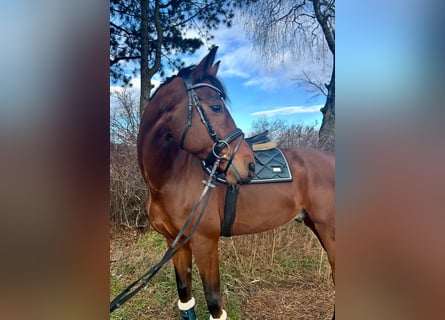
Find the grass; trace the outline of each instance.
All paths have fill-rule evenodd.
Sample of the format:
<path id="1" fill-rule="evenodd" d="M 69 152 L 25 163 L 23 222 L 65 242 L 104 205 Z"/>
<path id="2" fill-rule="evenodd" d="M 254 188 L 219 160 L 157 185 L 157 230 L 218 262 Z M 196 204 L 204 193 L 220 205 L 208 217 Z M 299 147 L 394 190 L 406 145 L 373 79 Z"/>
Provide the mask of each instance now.
<path id="1" fill-rule="evenodd" d="M 251 235 L 229 238 L 222 238 L 220 242 L 220 264 L 224 307 L 231 320 L 244 319 L 330 319 L 334 301 L 334 295 L 329 266 L 326 255 L 311 231 L 302 225 L 293 221 L 272 231 Z M 147 270 L 161 258 L 167 248 L 163 237 L 154 232 L 143 233 L 133 230 L 114 227 L 111 234 L 110 299 Z M 172 265 L 170 261 L 151 281 L 149 285 L 124 305 L 111 314 L 111 320 L 126 319 L 179 319 L 175 278 Z M 197 268 L 193 266 L 193 295 L 196 300 L 196 312 L 199 319 L 208 319 L 209 317 Z"/>

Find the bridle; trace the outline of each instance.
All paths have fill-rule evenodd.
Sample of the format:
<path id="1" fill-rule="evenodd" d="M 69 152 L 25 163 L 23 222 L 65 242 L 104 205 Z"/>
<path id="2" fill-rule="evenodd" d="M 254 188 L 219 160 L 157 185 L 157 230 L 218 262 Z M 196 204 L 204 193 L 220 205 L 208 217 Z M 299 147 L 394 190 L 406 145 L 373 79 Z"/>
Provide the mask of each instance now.
<path id="1" fill-rule="evenodd" d="M 205 160 L 200 163 L 206 173 L 210 175 L 214 163 L 216 159 L 227 160 L 228 162 L 224 172 L 218 174 L 216 180 L 221 183 L 227 184 L 225 176 L 244 137 L 244 133 L 238 127 L 221 139 L 219 137 L 209 121 L 207 114 L 203 108 L 197 95 L 194 89 L 202 87 L 208 87 L 214 90 L 222 97 L 223 93 L 220 89 L 210 84 L 202 82 L 200 83 L 192 84 L 191 75 L 189 74 L 183 76 L 183 78 L 188 95 L 188 112 L 186 124 L 184 128 L 180 143 L 180 147 L 184 150 L 184 142 L 189 129 L 192 124 L 193 105 L 194 105 L 200 117 L 202 123 L 203 123 L 214 143 L 212 147 L 212 150 Z M 230 155 L 230 143 L 236 139 L 239 139 L 232 153 Z M 227 149 L 226 153 L 222 155 L 219 154 L 225 149 Z"/>

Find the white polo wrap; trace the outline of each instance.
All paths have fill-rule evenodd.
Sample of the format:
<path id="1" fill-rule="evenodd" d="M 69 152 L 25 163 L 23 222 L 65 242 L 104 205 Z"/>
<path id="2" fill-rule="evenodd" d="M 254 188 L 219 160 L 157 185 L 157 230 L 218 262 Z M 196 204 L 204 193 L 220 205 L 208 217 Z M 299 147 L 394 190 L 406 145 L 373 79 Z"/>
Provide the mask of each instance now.
<path id="1" fill-rule="evenodd" d="M 184 311 L 186 311 L 194 307 L 195 305 L 195 299 L 192 297 L 188 302 L 184 303 L 182 303 L 179 299 L 178 304 L 178 306 L 179 310 Z"/>
<path id="2" fill-rule="evenodd" d="M 210 320 L 227 320 L 227 314 L 225 310 L 223 308 L 222 313 L 222 315 L 218 318 L 213 318 L 210 314 Z"/>

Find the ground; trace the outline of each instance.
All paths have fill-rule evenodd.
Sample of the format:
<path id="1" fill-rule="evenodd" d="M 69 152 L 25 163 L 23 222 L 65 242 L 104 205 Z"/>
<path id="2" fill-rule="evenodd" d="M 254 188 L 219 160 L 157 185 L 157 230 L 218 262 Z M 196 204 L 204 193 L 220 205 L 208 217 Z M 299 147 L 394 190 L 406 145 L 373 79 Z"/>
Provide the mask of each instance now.
<path id="1" fill-rule="evenodd" d="M 334 306 L 335 294 L 325 253 L 310 230 L 295 222 L 290 223 L 272 231 L 254 235 L 222 239 L 220 243 L 221 275 L 223 287 L 224 306 L 231 320 L 241 319 L 245 320 L 316 319 L 331 319 Z M 153 231 L 142 232 L 134 229 L 112 226 L 110 241 L 110 283 L 111 289 L 110 300 L 130 283 L 145 272 L 161 258 L 166 248 L 163 238 Z M 164 319 L 168 320 L 179 319 L 176 303 L 177 302 L 176 289 L 172 264 L 168 263 L 150 282 L 149 285 L 123 306 L 111 314 L 111 319 Z M 197 302 L 196 311 L 199 319 L 209 319 L 197 271 L 194 266 L 193 275 L 193 294 Z"/>

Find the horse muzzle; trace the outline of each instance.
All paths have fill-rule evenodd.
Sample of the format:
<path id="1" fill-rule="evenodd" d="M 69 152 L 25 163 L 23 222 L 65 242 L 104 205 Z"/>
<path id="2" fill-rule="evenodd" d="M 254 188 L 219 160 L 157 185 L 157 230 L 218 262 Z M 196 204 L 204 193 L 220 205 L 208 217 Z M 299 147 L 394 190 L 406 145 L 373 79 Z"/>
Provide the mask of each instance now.
<path id="1" fill-rule="evenodd" d="M 202 162 L 202 166 L 209 175 L 211 171 L 210 168 L 217 159 L 220 160 L 216 181 L 226 184 L 244 184 L 250 182 L 255 172 L 255 164 L 252 151 L 244 139 L 244 135 L 240 129 L 236 129 L 224 138 L 215 143 L 210 154 L 205 161 Z M 235 145 L 232 150 L 231 145 L 232 141 Z"/>
<path id="2" fill-rule="evenodd" d="M 247 166 L 245 161 L 240 161 L 240 165 L 234 160 L 231 165 L 228 169 L 226 175 L 226 180 L 228 184 L 242 184 L 249 183 L 253 177 L 255 170 L 255 164 L 253 161 L 247 162 Z"/>

